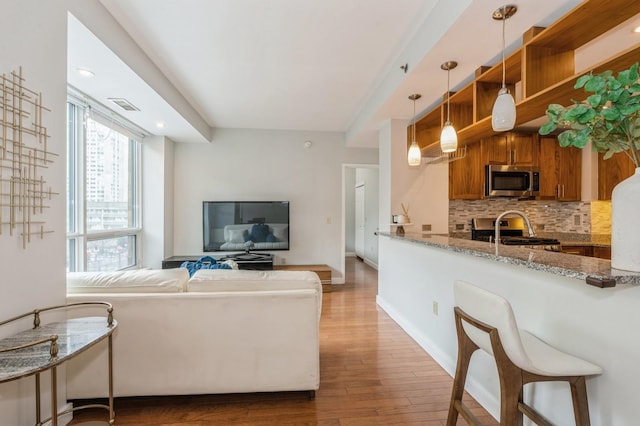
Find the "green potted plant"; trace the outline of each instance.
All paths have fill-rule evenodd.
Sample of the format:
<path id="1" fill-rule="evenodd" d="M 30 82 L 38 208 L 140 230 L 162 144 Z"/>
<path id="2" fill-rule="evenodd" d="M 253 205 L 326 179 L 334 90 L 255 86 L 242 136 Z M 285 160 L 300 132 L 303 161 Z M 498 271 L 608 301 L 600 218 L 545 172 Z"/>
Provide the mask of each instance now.
<path id="1" fill-rule="evenodd" d="M 583 101 L 573 100 L 573 104 L 567 107 L 557 104 L 550 104 L 546 112 L 549 121 L 538 130 L 541 135 L 547 135 L 559 129 L 558 140 L 561 147 L 572 146 L 583 149 L 590 140 L 594 150 L 603 154 L 605 160 L 619 152 L 624 152 L 632 161 L 636 168 L 636 174 L 615 186 L 612 197 L 612 267 L 629 271 L 640 272 L 640 234 L 635 223 L 635 214 L 640 208 L 640 97 L 639 64 L 635 63 L 628 69 L 619 72 L 616 77 L 611 70 L 595 75 L 591 73 L 579 77 L 574 85 L 576 89 L 582 88 L 590 95 Z"/>
<path id="2" fill-rule="evenodd" d="M 574 88 L 584 88 L 584 92 L 591 93 L 584 102 L 573 100 L 573 105 L 567 107 L 557 104 L 550 104 L 546 112 L 549 121 L 540 128 L 539 134 L 547 135 L 559 129 L 565 129 L 558 136 L 559 144 L 563 147 L 573 146 L 582 149 L 591 139 L 593 150 L 604 153 L 604 159 L 608 159 L 617 152 L 625 152 L 631 159 L 636 167 L 640 167 L 640 86 L 637 62 L 628 69 L 620 72 L 615 77 L 611 70 L 597 75 L 589 74 L 579 77 Z"/>

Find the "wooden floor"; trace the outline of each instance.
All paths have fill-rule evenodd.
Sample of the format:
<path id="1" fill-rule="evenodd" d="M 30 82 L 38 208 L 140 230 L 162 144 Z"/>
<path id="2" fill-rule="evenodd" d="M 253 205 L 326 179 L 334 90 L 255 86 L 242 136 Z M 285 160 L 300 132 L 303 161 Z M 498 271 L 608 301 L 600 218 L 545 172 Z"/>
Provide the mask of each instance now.
<path id="1" fill-rule="evenodd" d="M 409 425 L 445 426 L 452 382 L 451 377 L 437 364 L 375 304 L 377 289 L 377 271 L 358 260 L 348 257 L 346 265 L 346 285 L 334 285 L 332 293 L 324 293 L 320 335 L 321 384 L 314 401 L 309 401 L 307 393 L 299 392 L 169 397 L 116 398 L 116 425 L 154 425 L 187 426 L 222 425 Z M 473 413 L 486 425 L 498 425 L 496 421 L 468 396 L 464 399 Z M 104 419 L 102 412 L 77 413 L 73 424 L 85 420 Z M 460 419 L 457 424 L 464 425 L 464 421 Z"/>

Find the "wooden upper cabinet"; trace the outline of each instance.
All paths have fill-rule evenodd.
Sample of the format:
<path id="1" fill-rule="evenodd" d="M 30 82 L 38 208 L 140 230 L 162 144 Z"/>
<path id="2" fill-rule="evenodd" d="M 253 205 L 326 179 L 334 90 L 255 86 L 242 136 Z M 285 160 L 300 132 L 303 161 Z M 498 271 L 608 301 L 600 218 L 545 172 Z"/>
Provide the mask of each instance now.
<path id="1" fill-rule="evenodd" d="M 603 154 L 598 154 L 598 200 L 611 200 L 612 189 L 619 183 L 634 174 L 635 170 L 635 166 L 629 157 L 624 153 L 618 153 L 606 160 L 603 160 Z"/>
<path id="2" fill-rule="evenodd" d="M 481 155 L 480 142 L 476 142 L 467 145 L 467 152 L 464 158 L 449 163 L 449 199 L 458 199 L 475 200 L 482 199 L 484 194 L 484 181 L 483 166 L 481 162 Z"/>
<path id="3" fill-rule="evenodd" d="M 540 137 L 539 144 L 540 193 L 538 198 L 546 200 L 571 201 L 579 201 L 581 198 L 581 169 L 582 159 L 580 150 L 573 147 L 564 148 L 560 147 L 555 137 Z"/>
<path id="4" fill-rule="evenodd" d="M 482 151 L 482 165 L 490 164 L 503 165 L 537 166 L 537 156 L 538 138 L 536 134 L 509 132 L 481 139 Z"/>

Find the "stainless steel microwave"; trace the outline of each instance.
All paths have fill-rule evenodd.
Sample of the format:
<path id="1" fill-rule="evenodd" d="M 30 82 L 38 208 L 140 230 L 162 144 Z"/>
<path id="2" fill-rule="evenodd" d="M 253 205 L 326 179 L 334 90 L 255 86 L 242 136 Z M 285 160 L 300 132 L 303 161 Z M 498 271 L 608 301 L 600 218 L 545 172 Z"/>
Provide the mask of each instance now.
<path id="1" fill-rule="evenodd" d="M 502 196 L 509 197 L 529 197 L 538 195 L 540 186 L 539 175 L 539 169 L 535 167 L 514 166 L 506 165 L 485 165 L 485 197 L 498 197 Z"/>

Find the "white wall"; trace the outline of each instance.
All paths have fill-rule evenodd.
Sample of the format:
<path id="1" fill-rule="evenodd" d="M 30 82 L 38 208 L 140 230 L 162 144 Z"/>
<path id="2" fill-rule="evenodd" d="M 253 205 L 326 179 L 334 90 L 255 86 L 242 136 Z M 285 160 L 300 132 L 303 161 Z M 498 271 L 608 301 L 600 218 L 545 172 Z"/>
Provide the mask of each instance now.
<path id="1" fill-rule="evenodd" d="M 235 129 L 217 129 L 212 144 L 175 144 L 175 190 L 174 255 L 202 255 L 202 200 L 290 200 L 290 227 L 291 247 L 289 251 L 274 251 L 276 263 L 281 263 L 284 257 L 287 264 L 325 263 L 332 267 L 336 282 L 343 280 L 342 261 L 342 163 L 377 164 L 377 150 L 345 148 L 343 136 L 337 133 Z M 310 149 L 303 146 L 306 140 L 313 141 Z"/>
<path id="2" fill-rule="evenodd" d="M 344 171 L 345 175 L 344 179 L 345 183 L 345 203 L 344 201 L 345 209 L 345 254 L 348 256 L 355 256 L 355 190 L 354 192 L 355 184 L 355 168 L 351 167 L 345 167 Z"/>
<path id="3" fill-rule="evenodd" d="M 160 136 L 153 136 L 142 140 L 142 180 L 143 184 L 142 197 L 143 214 L 142 221 L 143 228 L 142 243 L 142 256 L 141 267 L 161 268 L 161 260 L 172 255 L 173 247 L 173 166 L 173 148 L 174 142 L 168 138 Z"/>
<path id="4" fill-rule="evenodd" d="M 392 132 L 392 153 L 391 162 L 392 166 L 391 205 L 392 214 L 403 214 L 401 203 L 408 207 L 411 221 L 413 225 L 404 228 L 408 232 L 421 232 L 422 224 L 431 224 L 433 233 L 448 233 L 448 164 L 422 164 L 416 167 L 409 167 L 407 161 L 407 122 L 399 122 Z"/>
<path id="5" fill-rule="evenodd" d="M 15 232 L 12 237 L 7 226 L 3 224 L 0 236 L 0 269 L 2 273 L 0 281 L 0 320 L 40 307 L 65 303 L 65 220 L 66 89 L 66 30 L 67 12 L 63 2 L 44 2 L 36 0 L 5 0 L 2 6 L 3 19 L 0 28 L 0 73 L 7 74 L 21 66 L 26 87 L 42 93 L 44 105 L 52 110 L 43 114 L 43 122 L 49 134 L 48 149 L 59 155 L 51 166 L 42 173 L 47 182 L 58 195 L 46 203 L 51 207 L 38 217 L 46 221 L 46 228 L 55 232 L 45 235 L 44 239 L 32 238 L 26 249 L 22 248 L 19 236 Z M 0 385 L 0 424 L 7 425 L 35 424 L 34 391 L 34 379 L 32 377 Z M 43 389 L 43 414 L 50 415 L 49 392 L 49 374 L 42 377 Z M 65 403 L 64 369 L 57 376 L 62 379 L 58 390 L 61 402 Z M 6 326 L 0 329 L 1 337 L 11 332 Z M 3 179 L 8 178 L 8 173 L 3 171 Z M 21 324 L 20 328 L 26 328 L 29 324 Z"/>
<path id="6" fill-rule="evenodd" d="M 449 202 L 448 197 L 448 164 L 422 164 L 417 167 L 409 167 L 407 161 L 407 120 L 388 120 L 381 128 L 379 132 L 380 154 L 380 230 L 388 229 L 392 214 L 403 214 L 402 203 L 408 208 L 412 225 L 404 227 L 406 232 L 421 232 L 423 224 L 431 224 L 431 233 L 448 233 Z"/>

